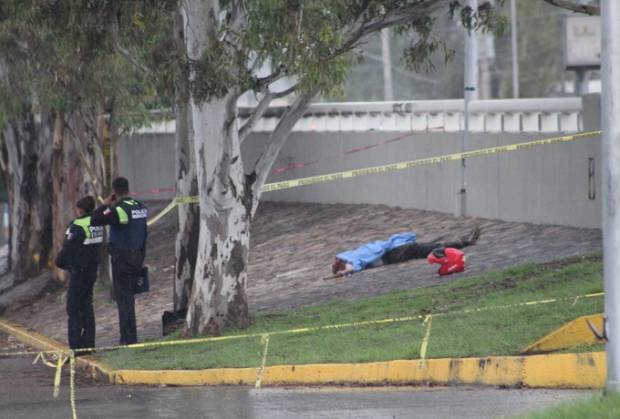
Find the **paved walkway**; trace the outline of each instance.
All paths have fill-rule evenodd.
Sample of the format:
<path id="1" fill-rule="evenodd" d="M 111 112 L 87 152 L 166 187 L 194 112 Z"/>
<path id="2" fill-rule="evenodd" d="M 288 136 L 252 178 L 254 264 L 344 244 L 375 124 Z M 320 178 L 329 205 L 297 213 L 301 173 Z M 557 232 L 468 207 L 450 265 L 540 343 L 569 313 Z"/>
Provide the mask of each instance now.
<path id="1" fill-rule="evenodd" d="M 356 298 L 377 295 L 397 289 L 408 289 L 439 284 L 479 273 L 530 262 L 543 262 L 571 256 L 587 254 L 601 249 L 601 231 L 597 230 L 485 220 L 479 220 L 483 233 L 477 245 L 466 249 L 468 265 L 466 273 L 442 277 L 436 275 L 436 265 L 430 266 L 424 259 L 368 270 L 344 279 L 323 280 L 330 274 L 330 264 L 334 254 L 371 240 L 382 239 L 396 232 L 415 231 L 420 242 L 440 236 L 458 236 L 466 234 L 474 223 L 472 219 L 458 220 L 448 215 L 434 212 L 365 205 L 288 204 L 262 203 L 253 228 L 249 269 L 248 294 L 251 312 L 269 312 L 316 304 L 338 298 Z M 161 335 L 161 313 L 172 308 L 172 288 L 174 260 L 175 217 L 171 215 L 150 230 L 147 263 L 150 267 L 152 292 L 138 297 L 136 308 L 140 340 Z M 64 292 L 46 296 L 27 306 L 8 310 L 5 317 L 62 341 L 66 341 L 66 321 Z M 100 288 L 95 297 L 98 345 L 113 344 L 118 340 L 116 305 L 109 299 L 109 291 Z"/>

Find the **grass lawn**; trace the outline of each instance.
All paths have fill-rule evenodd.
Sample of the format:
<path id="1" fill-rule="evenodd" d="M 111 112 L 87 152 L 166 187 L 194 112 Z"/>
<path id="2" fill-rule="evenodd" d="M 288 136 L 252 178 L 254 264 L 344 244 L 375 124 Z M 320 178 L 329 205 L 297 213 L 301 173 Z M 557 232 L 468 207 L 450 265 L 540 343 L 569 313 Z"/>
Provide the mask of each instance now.
<path id="1" fill-rule="evenodd" d="M 568 298 L 602 291 L 602 264 L 600 254 L 539 265 L 527 265 L 467 278 L 438 286 L 393 292 L 377 297 L 353 301 L 339 300 L 316 306 L 253 317 L 251 328 L 244 330 L 229 330 L 226 335 L 256 334 L 300 328 L 411 316 L 422 317 L 412 321 L 315 331 L 296 334 L 278 334 L 270 336 L 266 365 L 375 361 L 420 358 L 420 348 L 429 324 L 423 324 L 424 315 L 433 314 L 426 358 L 481 356 L 512 354 L 570 320 L 583 315 L 603 312 L 603 297 L 575 299 Z M 124 350 L 100 353 L 101 358 L 116 368 L 147 369 L 198 369 L 228 367 L 255 367 L 261 364 L 263 349 L 260 336 L 248 338 L 152 348 Z M 552 303 L 468 312 L 463 311 L 507 305 L 552 298 L 564 300 Z"/>
<path id="2" fill-rule="evenodd" d="M 620 394 L 613 394 L 608 396 L 598 395 L 588 399 L 568 403 L 564 403 L 557 407 L 548 409 L 535 413 L 524 416 L 522 418 L 533 419 L 581 419 L 586 418 L 609 419 L 615 419 L 620 417 Z"/>

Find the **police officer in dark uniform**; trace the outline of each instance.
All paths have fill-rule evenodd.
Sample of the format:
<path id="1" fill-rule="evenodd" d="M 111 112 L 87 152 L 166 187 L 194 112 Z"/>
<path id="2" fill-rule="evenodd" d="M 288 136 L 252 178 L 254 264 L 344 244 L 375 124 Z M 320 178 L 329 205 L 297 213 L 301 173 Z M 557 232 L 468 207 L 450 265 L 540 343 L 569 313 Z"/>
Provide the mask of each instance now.
<path id="1" fill-rule="evenodd" d="M 89 195 L 80 199 L 76 204 L 76 212 L 77 218 L 70 223 L 65 234 L 65 239 L 61 250 L 55 260 L 56 266 L 70 272 L 69 286 L 67 291 L 68 337 L 70 349 L 92 348 L 95 346 L 95 320 L 93 308 L 93 288 L 97 275 L 100 258 L 100 250 L 104 235 L 104 228 L 92 225 L 91 214 L 95 207 L 95 199 Z"/>
<path id="2" fill-rule="evenodd" d="M 147 222 L 148 210 L 141 203 L 129 196 L 129 181 L 123 177 L 117 177 L 112 184 L 113 194 L 104 200 L 103 205 L 94 211 L 92 218 L 92 225 L 110 225 L 109 243 L 108 247 L 112 264 L 113 288 L 119 315 L 120 345 L 137 343 L 134 290 L 134 286 L 141 272 L 144 259 L 147 235 Z"/>

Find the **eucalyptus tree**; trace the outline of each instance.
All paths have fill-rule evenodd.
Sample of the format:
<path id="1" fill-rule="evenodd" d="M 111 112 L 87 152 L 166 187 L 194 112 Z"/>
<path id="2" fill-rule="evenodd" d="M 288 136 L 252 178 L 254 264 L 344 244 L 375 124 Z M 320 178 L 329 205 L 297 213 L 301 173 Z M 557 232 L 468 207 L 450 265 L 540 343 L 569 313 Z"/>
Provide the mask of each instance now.
<path id="1" fill-rule="evenodd" d="M 183 22 L 189 82 L 189 136 L 193 143 L 200 209 L 199 223 L 200 232 L 194 276 L 187 316 L 188 333 L 220 333 L 225 326 L 245 327 L 248 323 L 247 272 L 251 222 L 257 208 L 269 171 L 293 127 L 319 92 L 328 93 L 338 89 L 356 59 L 353 52 L 366 37 L 384 28 L 394 27 L 397 33 L 414 32 L 417 41 L 404 51 L 404 59 L 413 69 L 428 63 L 429 54 L 445 47 L 441 39 L 434 36 L 432 30 L 436 16 L 449 13 L 468 28 L 493 25 L 497 17 L 490 2 L 483 2 L 475 11 L 458 1 L 426 0 L 286 0 L 182 0 L 180 6 Z M 292 97 L 256 162 L 244 162 L 241 145 L 274 98 Z M 253 91 L 260 100 L 243 126 L 238 126 L 237 101 L 246 91 Z M 291 87 L 281 91 L 275 90 L 274 83 L 286 76 L 295 81 Z M 266 65 L 271 69 L 270 74 L 261 76 L 258 70 Z"/>
<path id="2" fill-rule="evenodd" d="M 161 98 L 171 97 L 173 90 L 169 69 L 177 63 L 170 54 L 172 39 L 171 24 L 176 2 L 143 2 L 58 0 L 54 1 L 30 0 L 7 0 L 0 3 L 0 115 L 4 116 L 3 144 L 5 148 L 5 166 L 9 187 L 12 226 L 11 251 L 12 268 L 19 280 L 24 280 L 49 264 L 52 243 L 59 246 L 76 197 L 86 193 L 102 196 L 115 169 L 113 142 L 126 130 L 144 123 L 149 116 L 149 108 L 163 103 Z M 37 261 L 36 269 L 24 269 L 32 264 L 30 260 Z"/>

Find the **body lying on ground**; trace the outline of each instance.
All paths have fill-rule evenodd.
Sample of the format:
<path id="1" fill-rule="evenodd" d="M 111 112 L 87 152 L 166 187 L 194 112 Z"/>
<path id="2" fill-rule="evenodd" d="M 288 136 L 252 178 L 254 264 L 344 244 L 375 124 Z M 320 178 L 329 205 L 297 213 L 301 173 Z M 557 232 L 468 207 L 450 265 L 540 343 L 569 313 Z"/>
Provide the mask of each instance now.
<path id="1" fill-rule="evenodd" d="M 441 248 L 453 248 L 458 249 L 475 244 L 480 235 L 480 228 L 476 225 L 468 235 L 460 238 L 448 241 L 435 240 L 430 242 L 417 242 L 415 232 L 393 234 L 386 240 L 374 241 L 363 245 L 355 249 L 343 252 L 336 255 L 332 264 L 332 273 L 339 277 L 349 275 L 362 270 L 388 264 L 398 263 L 413 259 L 425 258 L 434 250 Z"/>

